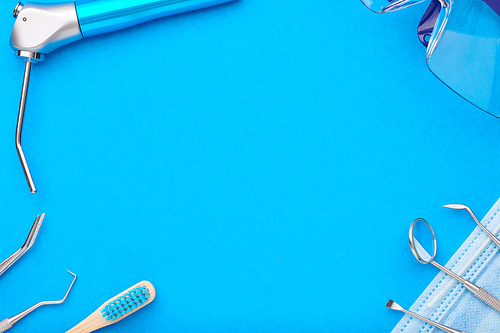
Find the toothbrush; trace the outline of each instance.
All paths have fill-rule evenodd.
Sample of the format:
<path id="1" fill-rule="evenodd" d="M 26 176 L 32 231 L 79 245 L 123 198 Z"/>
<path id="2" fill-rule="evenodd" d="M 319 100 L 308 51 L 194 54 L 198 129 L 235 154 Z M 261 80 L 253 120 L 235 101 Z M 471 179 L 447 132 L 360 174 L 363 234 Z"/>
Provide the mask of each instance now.
<path id="1" fill-rule="evenodd" d="M 142 281 L 131 287 L 105 302 L 101 306 L 85 319 L 67 332 L 65 333 L 89 333 L 118 322 L 123 319 L 149 304 L 154 300 L 156 294 L 155 289 L 151 283 L 147 281 Z"/>
<path id="2" fill-rule="evenodd" d="M 33 180 L 21 143 L 21 137 L 32 63 L 36 63 L 44 60 L 47 54 L 63 46 L 81 39 L 130 27 L 148 21 L 167 16 L 230 2 L 235 0 L 78 0 L 74 2 L 53 4 L 33 3 L 24 4 L 20 2 L 16 5 L 13 15 L 16 19 L 11 36 L 10 44 L 18 57 L 26 61 L 15 139 L 17 150 L 31 193 L 36 193 L 37 189 Z"/>

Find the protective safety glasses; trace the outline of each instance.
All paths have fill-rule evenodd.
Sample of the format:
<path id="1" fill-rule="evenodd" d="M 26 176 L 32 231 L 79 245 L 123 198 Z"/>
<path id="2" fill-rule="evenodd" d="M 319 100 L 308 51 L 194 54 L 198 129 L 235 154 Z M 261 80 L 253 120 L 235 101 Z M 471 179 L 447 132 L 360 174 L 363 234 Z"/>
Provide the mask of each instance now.
<path id="1" fill-rule="evenodd" d="M 379 13 L 394 11 L 400 9 L 408 7 L 421 2 L 425 1 L 427 0 L 361 0 L 365 5 L 366 7 L 374 12 Z"/>
<path id="2" fill-rule="evenodd" d="M 428 68 L 435 76 L 456 93 L 477 107 L 496 117 L 500 117 L 500 0 L 432 0 L 419 25 L 418 32 L 420 41 L 427 47 L 426 60 Z M 370 10 L 377 12 L 387 12 L 413 5 L 422 1 L 408 0 L 361 0 Z"/>

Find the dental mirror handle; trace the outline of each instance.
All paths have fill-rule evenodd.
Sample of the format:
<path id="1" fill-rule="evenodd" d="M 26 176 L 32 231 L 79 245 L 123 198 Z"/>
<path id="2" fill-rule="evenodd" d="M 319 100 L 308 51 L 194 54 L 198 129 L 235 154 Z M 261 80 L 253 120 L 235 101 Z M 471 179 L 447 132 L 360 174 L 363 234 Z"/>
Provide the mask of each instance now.
<path id="1" fill-rule="evenodd" d="M 432 260 L 431 264 L 438 268 L 445 273 L 451 276 L 460 282 L 471 292 L 479 299 L 500 313 L 500 300 L 498 299 L 482 288 L 481 288 L 469 281 L 465 279 L 436 262 Z"/>

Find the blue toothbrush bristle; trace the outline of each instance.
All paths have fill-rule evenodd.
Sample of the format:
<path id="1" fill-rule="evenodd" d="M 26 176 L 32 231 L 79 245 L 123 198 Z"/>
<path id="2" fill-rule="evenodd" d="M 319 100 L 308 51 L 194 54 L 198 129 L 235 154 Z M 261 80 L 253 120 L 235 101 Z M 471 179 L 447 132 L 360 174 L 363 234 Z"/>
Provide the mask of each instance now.
<path id="1" fill-rule="evenodd" d="M 133 289 L 125 293 L 109 303 L 101 310 L 102 316 L 107 321 L 111 320 L 113 321 L 135 309 L 145 303 L 146 303 L 150 296 L 149 290 L 145 286 L 141 286 Z"/>

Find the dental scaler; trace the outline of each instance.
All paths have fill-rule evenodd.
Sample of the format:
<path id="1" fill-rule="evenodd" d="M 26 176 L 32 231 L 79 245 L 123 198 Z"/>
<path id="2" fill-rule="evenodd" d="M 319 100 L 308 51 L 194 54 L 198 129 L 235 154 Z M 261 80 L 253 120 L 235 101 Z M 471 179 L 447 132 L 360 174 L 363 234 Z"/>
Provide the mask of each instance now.
<path id="1" fill-rule="evenodd" d="M 161 1 L 147 0 L 80 0 L 75 2 L 52 4 L 30 3 L 24 4 L 18 3 L 14 10 L 15 22 L 10 41 L 11 47 L 15 50 L 18 57 L 26 61 L 15 139 L 17 151 L 30 189 L 32 193 L 36 193 L 36 188 L 21 145 L 21 139 L 23 123 L 32 63 L 42 62 L 47 54 L 63 46 L 81 39 L 96 35 L 126 28 L 148 21 L 171 15 L 229 2 L 234 0 L 165 0 Z"/>

